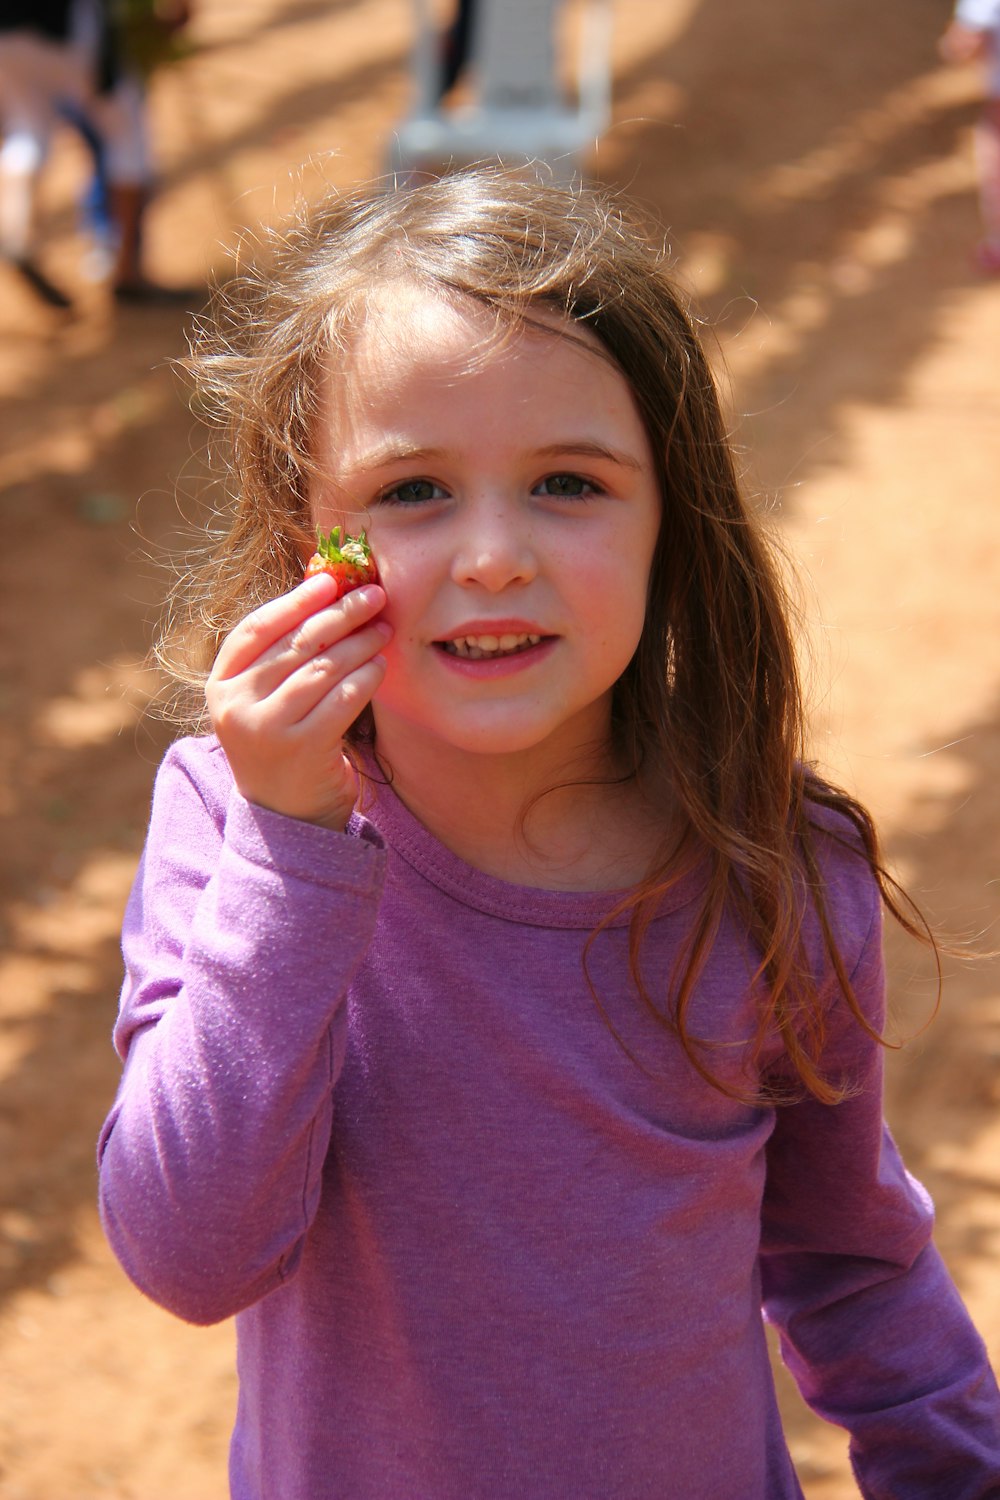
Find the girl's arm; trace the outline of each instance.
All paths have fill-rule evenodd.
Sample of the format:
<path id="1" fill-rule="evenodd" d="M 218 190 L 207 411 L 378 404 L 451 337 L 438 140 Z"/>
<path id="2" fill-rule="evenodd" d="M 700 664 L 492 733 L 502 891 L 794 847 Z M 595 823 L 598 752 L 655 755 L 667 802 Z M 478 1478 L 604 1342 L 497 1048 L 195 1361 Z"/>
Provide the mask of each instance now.
<path id="1" fill-rule="evenodd" d="M 332 1092 L 344 1055 L 346 989 L 372 938 L 382 873 L 381 853 L 345 831 L 357 791 L 353 768 L 343 752 L 343 735 L 383 678 L 384 662 L 377 653 L 389 632 L 374 618 L 385 600 L 380 588 L 360 589 L 338 601 L 333 580 L 320 577 L 261 607 L 234 629 L 221 647 L 207 690 L 208 707 L 225 753 L 203 741 L 174 747 L 158 777 L 148 841 L 127 912 L 123 943 L 127 974 L 116 1041 L 126 1064 L 116 1104 L 101 1136 L 101 1207 L 108 1236 L 129 1275 L 152 1297 L 193 1322 L 217 1321 L 260 1298 L 293 1272 L 316 1207 L 331 1124 Z"/>
<path id="2" fill-rule="evenodd" d="M 903 1500 L 983 1500 L 1000 1495 L 1000 1396 L 984 1347 L 931 1240 L 934 1210 L 923 1188 L 907 1174 L 882 1119 L 882 1048 L 869 1039 L 841 1005 L 829 1061 L 857 1087 L 853 1097 L 832 1108 L 811 1100 L 779 1109 L 768 1157 L 761 1260 L 765 1312 L 779 1330 L 783 1356 L 807 1402 L 823 1417 L 846 1428 L 851 1434 L 850 1452 L 863 1496 Z M 885 1015 L 880 915 L 874 890 L 875 912 L 852 980 L 868 1019 L 881 1029 Z"/>
<path id="3" fill-rule="evenodd" d="M 127 972 L 115 1042 L 126 1062 L 117 1098 L 99 1146 L 101 1210 L 108 1238 L 129 1275 L 152 1298 L 191 1322 L 216 1322 L 258 1299 L 293 1272 L 318 1201 L 321 1171 L 330 1133 L 333 1090 L 344 1055 L 344 995 L 372 937 L 381 885 L 384 854 L 369 839 L 313 826 L 251 805 L 232 788 L 223 752 L 210 741 L 187 741 L 171 749 L 158 775 L 148 840 L 127 910 L 123 942 Z"/>

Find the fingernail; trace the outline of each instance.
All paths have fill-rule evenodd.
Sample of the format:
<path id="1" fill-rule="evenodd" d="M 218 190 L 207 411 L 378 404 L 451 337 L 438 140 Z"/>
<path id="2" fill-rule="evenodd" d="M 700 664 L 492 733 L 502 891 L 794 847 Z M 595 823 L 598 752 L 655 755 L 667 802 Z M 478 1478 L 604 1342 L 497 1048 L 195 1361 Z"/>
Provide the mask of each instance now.
<path id="1" fill-rule="evenodd" d="M 394 632 L 392 626 L 383 620 L 377 620 L 373 622 L 373 627 L 377 633 L 387 640 L 392 636 Z"/>
<path id="2" fill-rule="evenodd" d="M 363 585 L 360 589 L 354 591 L 358 596 L 361 601 L 368 605 L 381 602 L 382 596 L 382 591 L 378 585 Z"/>
<path id="3" fill-rule="evenodd" d="M 329 573 L 317 573 L 304 578 L 299 587 L 310 588 L 316 591 L 323 587 L 336 587 L 336 581 Z"/>

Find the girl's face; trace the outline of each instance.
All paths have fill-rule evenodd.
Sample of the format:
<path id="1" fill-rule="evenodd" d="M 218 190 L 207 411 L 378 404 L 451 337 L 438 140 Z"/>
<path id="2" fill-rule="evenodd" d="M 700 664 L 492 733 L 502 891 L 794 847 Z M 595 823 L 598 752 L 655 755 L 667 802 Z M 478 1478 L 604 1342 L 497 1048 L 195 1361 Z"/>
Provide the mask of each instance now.
<path id="1" fill-rule="evenodd" d="M 582 325 L 565 324 L 569 338 L 525 327 L 497 344 L 491 315 L 472 300 L 454 301 L 407 283 L 386 288 L 372 300 L 344 370 L 329 382 L 317 455 L 328 476 L 312 496 L 315 522 L 367 531 L 387 594 L 385 617 L 395 629 L 385 653 L 388 671 L 373 705 L 379 742 L 394 765 L 421 742 L 425 750 L 507 755 L 547 748 L 563 760 L 608 744 L 612 690 L 636 649 L 643 627 L 648 582 L 662 508 L 649 443 L 627 384 Z"/>

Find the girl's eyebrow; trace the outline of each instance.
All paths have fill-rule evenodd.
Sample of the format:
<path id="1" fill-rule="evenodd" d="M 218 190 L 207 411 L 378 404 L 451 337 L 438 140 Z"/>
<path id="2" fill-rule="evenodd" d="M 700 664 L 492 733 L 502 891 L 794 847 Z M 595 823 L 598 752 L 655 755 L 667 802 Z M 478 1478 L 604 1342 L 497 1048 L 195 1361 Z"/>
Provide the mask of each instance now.
<path id="1" fill-rule="evenodd" d="M 638 457 L 619 449 L 615 449 L 595 441 L 582 439 L 573 439 L 545 446 L 534 451 L 534 456 L 541 458 L 554 458 L 575 456 L 596 458 L 612 462 L 622 467 L 637 471 L 643 470 L 645 466 Z"/>
<path id="2" fill-rule="evenodd" d="M 629 453 L 592 440 L 574 438 L 541 447 L 532 451 L 531 457 L 539 459 L 554 459 L 572 457 L 586 457 L 604 460 L 634 471 L 642 471 L 645 467 L 640 458 Z M 399 462 L 422 461 L 436 461 L 448 456 L 448 449 L 440 447 L 427 447 L 400 440 L 377 445 L 360 456 L 359 467 L 365 470 L 377 469 Z"/>
<path id="3" fill-rule="evenodd" d="M 400 462 L 415 460 L 439 460 L 447 455 L 447 450 L 440 447 L 426 447 L 401 440 L 384 442 L 366 451 L 359 456 L 357 466 L 364 470 L 376 469 Z"/>

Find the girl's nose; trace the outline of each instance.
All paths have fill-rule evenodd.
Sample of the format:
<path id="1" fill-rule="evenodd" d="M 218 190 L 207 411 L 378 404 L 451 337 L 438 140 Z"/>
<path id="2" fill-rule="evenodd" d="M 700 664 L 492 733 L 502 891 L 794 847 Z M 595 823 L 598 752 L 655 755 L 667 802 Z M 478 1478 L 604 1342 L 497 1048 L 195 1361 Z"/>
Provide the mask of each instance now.
<path id="1" fill-rule="evenodd" d="M 522 511 L 495 501 L 466 507 L 459 522 L 460 538 L 453 557 L 452 574 L 454 581 L 464 585 L 474 584 L 494 593 L 510 586 L 529 582 L 537 574 L 537 559 Z"/>

